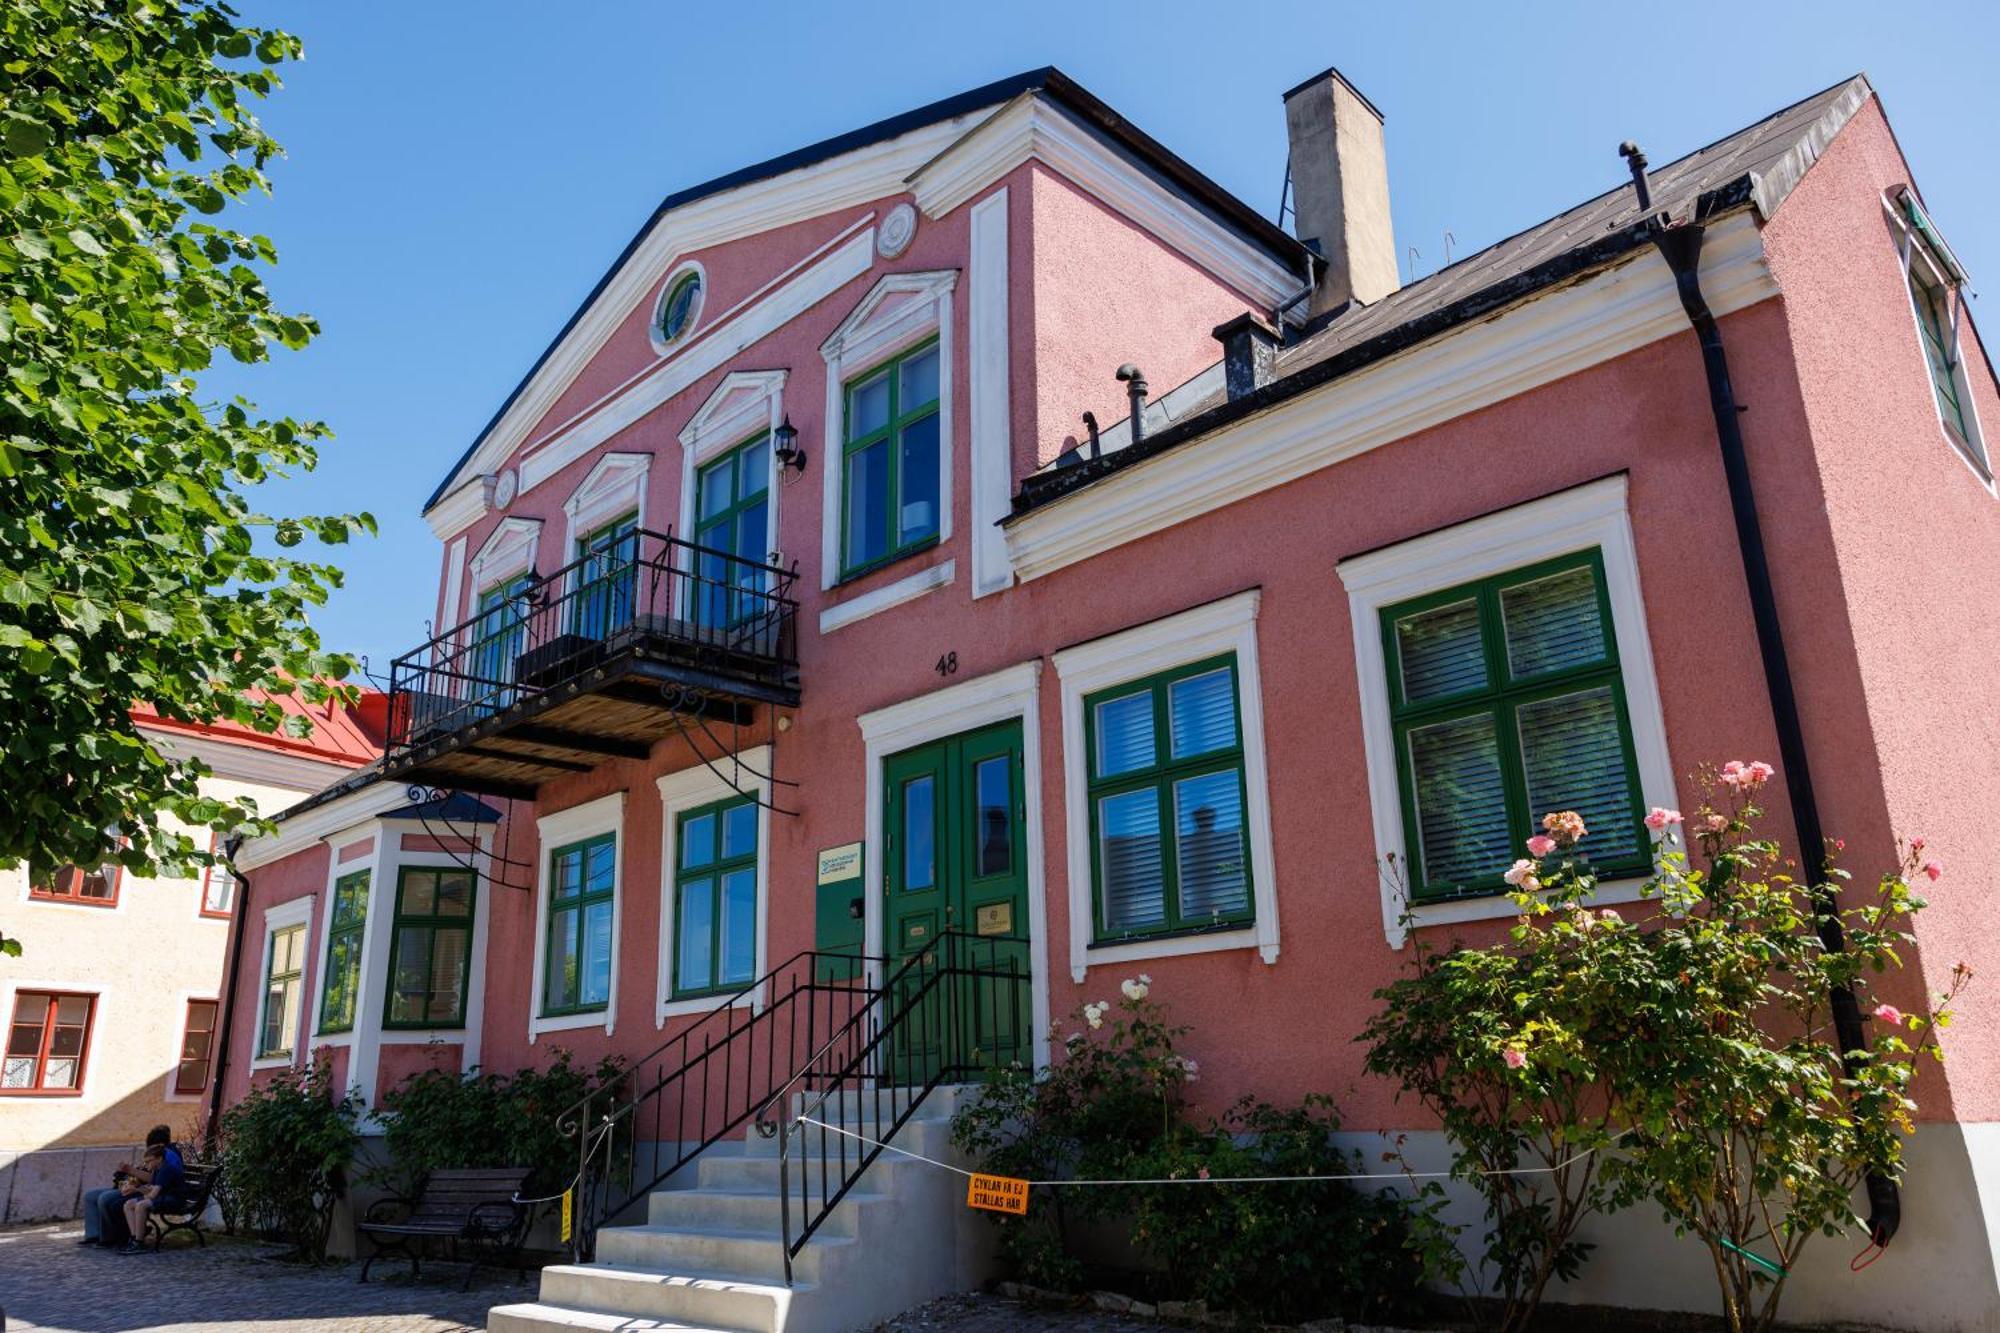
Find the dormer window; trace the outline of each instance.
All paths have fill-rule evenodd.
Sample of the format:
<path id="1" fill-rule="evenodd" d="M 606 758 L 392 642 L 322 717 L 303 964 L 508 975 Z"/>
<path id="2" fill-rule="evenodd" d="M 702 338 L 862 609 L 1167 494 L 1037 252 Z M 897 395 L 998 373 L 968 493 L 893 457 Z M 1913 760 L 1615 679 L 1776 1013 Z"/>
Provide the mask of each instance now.
<path id="1" fill-rule="evenodd" d="M 1897 229 L 1914 317 L 1941 426 L 1946 436 L 1983 478 L 1991 479 L 1991 469 L 1972 404 L 1960 350 L 1959 326 L 1962 313 L 1965 273 L 1912 192 L 1904 188 L 1896 193 L 1888 212 Z"/>
<path id="2" fill-rule="evenodd" d="M 658 309 L 654 332 L 657 343 L 663 348 L 678 343 L 694 328 L 701 310 L 706 282 L 699 266 L 690 265 L 680 271 L 665 284 Z"/>

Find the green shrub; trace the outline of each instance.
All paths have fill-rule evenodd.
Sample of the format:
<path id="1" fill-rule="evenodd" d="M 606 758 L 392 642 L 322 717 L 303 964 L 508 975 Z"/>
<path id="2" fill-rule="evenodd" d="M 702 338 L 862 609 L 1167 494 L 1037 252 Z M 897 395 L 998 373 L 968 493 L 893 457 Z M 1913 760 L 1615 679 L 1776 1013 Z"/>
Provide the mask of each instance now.
<path id="1" fill-rule="evenodd" d="M 1083 1225 L 1121 1226 L 1153 1269 L 1158 1294 L 1262 1319 L 1374 1314 L 1403 1307 L 1415 1301 L 1450 1239 L 1431 1222 L 1429 1192 L 1417 1206 L 1392 1194 L 1367 1194 L 1330 1178 L 1323 1183 L 1036 1186 L 1026 1216 L 995 1215 L 1003 1258 L 1022 1279 L 1039 1286 L 1075 1291 L 1088 1277 L 1077 1243 Z M 1316 1096 L 1291 1109 L 1246 1098 L 1221 1118 L 1196 1118 L 1188 1111 L 1187 1088 L 1199 1075 L 1197 1063 L 1175 1050 L 1188 1028 L 1170 1023 L 1144 975 L 1124 983 L 1120 1002 L 1087 1004 L 1046 1071 L 996 1070 L 979 1099 L 967 1103 L 953 1119 L 953 1140 L 988 1172 L 1033 1180 L 1149 1181 L 1358 1174 L 1360 1161 L 1333 1145 L 1338 1123 L 1328 1099 Z"/>
<path id="2" fill-rule="evenodd" d="M 508 1074 L 430 1069 L 413 1074 L 380 1098 L 388 1157 L 387 1182 L 404 1194 L 416 1189 L 427 1172 L 443 1169 L 515 1166 L 534 1168 L 524 1193 L 537 1196 L 560 1192 L 576 1173 L 578 1146 L 574 1133 L 563 1130 L 562 1117 L 585 1097 L 600 1094 L 623 1077 L 622 1061 L 608 1056 L 592 1069 L 578 1068 L 568 1051 L 558 1049 L 552 1062 L 542 1070 L 527 1068 Z"/>
<path id="3" fill-rule="evenodd" d="M 266 1236 L 291 1242 L 296 1256 L 314 1264 L 324 1259 L 333 1203 L 345 1187 L 345 1174 L 357 1147 L 357 1101 L 352 1095 L 334 1096 L 330 1063 L 322 1056 L 299 1077 L 284 1074 L 258 1085 L 222 1115 L 217 1140 L 227 1193 L 226 1212 L 232 1228 L 239 1224 Z"/>

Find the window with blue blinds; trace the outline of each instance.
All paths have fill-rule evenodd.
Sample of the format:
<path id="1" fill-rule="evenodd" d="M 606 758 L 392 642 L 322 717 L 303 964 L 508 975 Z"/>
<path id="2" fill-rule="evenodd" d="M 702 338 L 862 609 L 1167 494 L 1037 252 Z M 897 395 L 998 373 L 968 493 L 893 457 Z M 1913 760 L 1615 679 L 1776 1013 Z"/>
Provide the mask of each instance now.
<path id="1" fill-rule="evenodd" d="M 1236 661 L 1230 654 L 1168 671 L 1091 695 L 1084 700 L 1096 940 L 1110 942 L 1146 935 L 1240 926 L 1253 919 Z"/>
<path id="2" fill-rule="evenodd" d="M 1382 621 L 1407 844 L 1406 874 L 1414 898 L 1424 900 L 1500 892 L 1503 873 L 1550 810 L 1577 810 L 1590 831 L 1575 851 L 1599 874 L 1644 873 L 1650 866 L 1628 716 L 1600 553 L 1592 550 L 1449 589 L 1382 610 Z"/>

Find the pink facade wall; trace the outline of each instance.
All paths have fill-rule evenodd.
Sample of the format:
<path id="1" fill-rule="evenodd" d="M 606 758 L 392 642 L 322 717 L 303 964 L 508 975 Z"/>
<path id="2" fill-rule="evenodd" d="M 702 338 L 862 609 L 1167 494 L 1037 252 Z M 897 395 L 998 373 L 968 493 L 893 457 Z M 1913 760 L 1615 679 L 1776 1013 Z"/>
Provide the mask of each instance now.
<path id="1" fill-rule="evenodd" d="M 885 271 L 966 267 L 967 209 L 921 224 L 909 253 L 874 269 L 737 359 L 736 369 L 788 368 L 785 408 L 813 457 L 805 476 L 781 492 L 779 546 L 800 559 L 802 701 L 774 760 L 803 816 L 771 818 L 768 957 L 775 962 L 811 944 L 814 852 L 864 837 L 865 753 L 855 716 L 938 688 L 933 662 L 955 651 L 962 681 L 1256 586 L 1282 954 L 1269 966 L 1248 950 L 1159 959 L 1070 981 L 1060 678 L 1045 666 L 1039 730 L 1048 922 L 1039 949 L 1057 1017 L 1144 969 L 1191 1033 L 1207 1096 L 1336 1094 L 1350 1129 L 1416 1125 L 1418 1113 L 1364 1073 L 1353 1036 L 1408 957 L 1384 941 L 1348 601 L 1334 568 L 1340 559 L 1617 473 L 1627 474 L 1641 579 L 1674 771 L 1731 758 L 1778 758 L 1697 343 L 1685 332 L 991 598 L 969 596 L 965 284 L 954 301 L 955 536 L 937 550 L 822 596 L 818 575 L 824 396 L 820 343 Z M 1859 376 L 1844 331 L 1915 338 L 1893 272 L 1839 291 L 1830 276 L 1871 203 L 1883 132 L 1871 109 L 1834 147 L 1769 233 L 1783 294 L 1722 321 L 1809 731 L 1828 832 L 1849 839 L 1849 866 L 1869 876 L 1886 863 L 1892 833 L 1927 830 L 1948 860 L 1993 864 L 1967 803 L 1986 790 L 1929 765 L 1930 744 L 1973 747 L 1982 735 L 1941 703 L 1992 694 L 1966 676 L 1989 657 L 1968 599 L 2000 562 L 2000 532 L 1977 504 L 1992 502 L 1944 447 L 1892 450 L 1866 428 L 1881 413 L 1913 417 L 1928 392 L 1914 346 L 1868 357 Z M 1009 176 L 1014 455 L 1023 467 L 1057 447 L 1085 407 L 1107 422 L 1123 415 L 1115 364 L 1137 359 L 1161 391 L 1217 359 L 1208 330 L 1246 304 L 1036 166 Z M 535 919 L 534 893 L 492 888 L 481 1064 L 494 1070 L 546 1064 L 556 1049 L 637 1056 L 665 1037 L 652 1020 L 659 952 L 662 813 L 653 778 L 689 766 L 686 751 L 665 743 L 646 761 L 619 761 L 543 788 L 537 803 L 506 803 L 501 855 L 538 865 L 534 817 L 626 790 L 617 1023 L 529 1039 Z M 1940 570 L 1969 548 L 1978 572 L 1922 594 L 1950 611 L 1936 665 L 1906 661 L 1910 553 L 1865 532 L 1888 491 L 1910 511 L 1898 525 Z M 679 511 L 679 430 L 722 377 L 719 370 L 605 446 L 654 453 L 646 523 L 664 528 Z M 731 282 L 751 287 L 844 226 L 858 211 L 706 251 L 713 319 Z M 951 586 L 821 636 L 821 610 L 944 558 L 961 561 Z M 595 460 L 580 459 L 508 511 L 545 517 L 542 569 L 562 562 L 563 503 Z M 639 368 L 650 297 L 570 394 L 587 401 Z M 1991 953 L 1983 922 L 1964 905 L 1944 904 L 1921 954 L 1934 969 L 1933 942 Z M 258 871 L 258 904 L 289 883 L 292 868 Z M 419 1066 L 385 1048 L 382 1088 Z M 295 871 L 308 892 L 323 884 L 324 861 Z M 1948 1116 L 1953 1103 L 1926 1095 L 1924 1115 Z M 467 534 L 475 550 L 498 516 Z M 1922 688 L 1896 702 L 1910 671 Z M 1895 487 L 1916 465 L 1923 485 Z"/>
<path id="2" fill-rule="evenodd" d="M 1932 907 L 1919 917 L 1920 971 L 1927 989 L 1943 989 L 1955 964 L 2000 956 L 2000 924 L 1987 897 L 1991 868 L 2000 864 L 2000 828 L 1992 817 L 1992 794 L 2000 788 L 2000 687 L 1992 665 L 2000 656 L 2000 622 L 1992 603 L 2000 581 L 2000 531 L 1993 493 L 1946 440 L 1938 419 L 1895 240 L 1881 203 L 1882 192 L 1912 181 L 1878 101 L 1871 101 L 1831 146 L 1766 231 L 1772 269 L 1785 292 L 1787 329 L 1817 450 L 1816 474 L 1831 539 L 1802 597 L 1825 603 L 1824 614 L 1844 617 L 1855 656 L 1855 692 L 1866 717 L 1825 735 L 1819 763 L 1878 789 L 1877 817 L 1849 834 L 1849 860 L 1858 874 L 1894 858 L 1893 839 L 1921 836 L 1947 873 L 1935 886 L 1923 885 Z M 1960 1120 L 2000 1119 L 2000 1025 L 1970 1021 L 1944 1031 L 1947 1063 L 1925 1075 L 1928 1110 L 1944 1082 Z M 1977 414 L 1989 431 L 2000 429 L 2000 400 L 1990 366 L 1968 323 L 1960 338 Z M 1980 982 L 1968 998 L 1968 1009 L 1984 1009 L 1986 986 Z M 1840 596 L 1829 597 L 1825 576 L 1836 569 Z M 1953 219 L 1936 219 L 1948 239 Z"/>
<path id="3" fill-rule="evenodd" d="M 226 1067 L 222 1076 L 224 1106 L 241 1098 L 251 1083 L 249 1061 L 254 1050 L 261 1009 L 266 910 L 318 893 L 308 931 L 308 941 L 319 940 L 331 851 L 320 843 L 249 873 L 250 887 L 239 896 L 238 911 L 242 918 L 234 928 L 243 932 L 234 974 L 229 983 L 230 1028 Z M 303 1006 L 309 1006 L 321 960 L 309 947 L 303 979 Z"/>
<path id="4" fill-rule="evenodd" d="M 1129 415 L 1125 385 L 1114 378 L 1119 365 L 1132 361 L 1145 372 L 1153 396 L 1163 394 L 1220 360 L 1220 348 L 1210 334 L 1214 327 L 1256 305 L 1051 170 L 1030 165 L 1033 312 L 1030 362 L 1036 369 L 1033 410 L 1027 434 L 1017 434 L 1017 476 L 1035 470 L 1088 434 L 1079 417 L 1088 409 L 1105 427 Z"/>

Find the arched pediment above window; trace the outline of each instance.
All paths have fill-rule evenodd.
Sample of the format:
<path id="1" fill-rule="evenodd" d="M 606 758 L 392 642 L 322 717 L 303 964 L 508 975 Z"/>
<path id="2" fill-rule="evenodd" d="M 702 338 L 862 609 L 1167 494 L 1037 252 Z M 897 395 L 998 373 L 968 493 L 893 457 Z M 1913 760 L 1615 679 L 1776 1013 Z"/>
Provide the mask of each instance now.
<path id="1" fill-rule="evenodd" d="M 472 588 L 475 596 L 487 588 L 527 571 L 535 562 L 543 523 L 538 519 L 510 517 L 499 522 L 471 559 Z"/>
<path id="2" fill-rule="evenodd" d="M 573 551 L 576 538 L 629 514 L 637 515 L 643 526 L 646 483 L 653 455 L 640 453 L 606 453 L 592 468 L 564 505 L 568 517 L 569 537 L 565 550 Z"/>
<path id="3" fill-rule="evenodd" d="M 890 274 L 877 283 L 820 347 L 829 364 L 853 367 L 890 353 L 939 328 L 958 275 L 954 269 Z"/>

